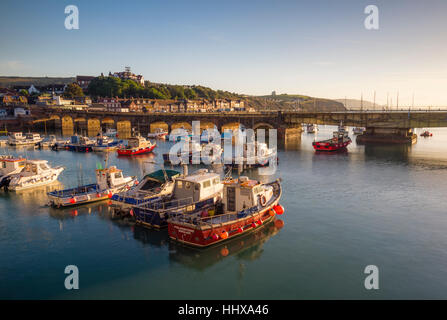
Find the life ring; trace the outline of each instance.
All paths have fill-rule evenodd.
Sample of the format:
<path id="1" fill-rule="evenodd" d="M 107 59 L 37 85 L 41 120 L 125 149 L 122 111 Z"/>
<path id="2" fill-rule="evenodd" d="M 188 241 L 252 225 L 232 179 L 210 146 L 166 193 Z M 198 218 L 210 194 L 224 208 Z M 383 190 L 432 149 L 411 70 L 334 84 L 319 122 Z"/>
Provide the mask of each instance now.
<path id="1" fill-rule="evenodd" d="M 260 202 L 261 206 L 265 206 L 267 202 L 265 195 L 261 195 L 260 198 Z"/>

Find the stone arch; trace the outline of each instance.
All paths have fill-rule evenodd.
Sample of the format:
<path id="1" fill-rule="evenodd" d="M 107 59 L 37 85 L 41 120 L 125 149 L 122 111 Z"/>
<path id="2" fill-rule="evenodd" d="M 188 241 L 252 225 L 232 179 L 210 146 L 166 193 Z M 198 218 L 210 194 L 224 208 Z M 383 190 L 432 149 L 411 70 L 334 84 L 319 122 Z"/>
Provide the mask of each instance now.
<path id="1" fill-rule="evenodd" d="M 61 117 L 58 115 L 51 115 L 50 118 L 50 120 L 61 120 Z"/>
<path id="2" fill-rule="evenodd" d="M 221 130 L 223 133 L 225 129 L 233 130 L 237 129 L 242 125 L 238 122 L 229 122 L 231 123 L 227 123 L 223 125 L 222 125 Z"/>
<path id="3" fill-rule="evenodd" d="M 200 127 L 201 133 L 203 130 L 215 128 L 218 129 L 218 127 L 215 123 L 208 121 L 201 121 L 200 123 Z"/>
<path id="4" fill-rule="evenodd" d="M 117 127 L 117 132 L 119 137 L 125 139 L 131 137 L 132 133 L 132 126 L 130 121 L 128 120 L 121 120 L 123 121 L 119 121 L 116 123 Z"/>
<path id="5" fill-rule="evenodd" d="M 274 126 L 268 123 L 262 122 L 260 123 L 256 123 L 253 128 L 253 130 L 262 129 L 274 129 Z"/>
<path id="6" fill-rule="evenodd" d="M 107 118 L 102 119 L 101 123 L 104 124 L 111 125 L 111 126 L 115 125 L 115 120 L 111 118 L 105 117 Z"/>
<path id="7" fill-rule="evenodd" d="M 74 131 L 74 122 L 71 116 L 66 115 L 61 118 L 62 135 L 65 136 L 72 135 Z"/>
<path id="8" fill-rule="evenodd" d="M 101 121 L 97 118 L 92 118 L 87 120 L 87 126 L 88 136 L 95 136 L 99 133 L 101 133 Z"/>
<path id="9" fill-rule="evenodd" d="M 156 129 L 160 128 L 166 131 L 170 130 L 169 129 L 169 125 L 165 122 L 161 121 L 159 121 L 150 124 L 150 132 L 152 132 L 152 133 L 156 131 Z"/>
<path id="10" fill-rule="evenodd" d="M 178 123 L 173 123 L 171 126 L 171 130 L 172 130 L 183 127 L 184 129 L 188 130 L 192 130 L 192 125 L 190 123 L 186 122 L 176 122 Z"/>

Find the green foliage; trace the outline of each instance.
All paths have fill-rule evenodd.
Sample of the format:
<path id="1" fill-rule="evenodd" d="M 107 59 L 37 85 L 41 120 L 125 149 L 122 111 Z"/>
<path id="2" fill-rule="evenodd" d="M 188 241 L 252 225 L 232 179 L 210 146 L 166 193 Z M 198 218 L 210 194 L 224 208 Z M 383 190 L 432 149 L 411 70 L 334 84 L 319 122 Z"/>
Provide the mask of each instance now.
<path id="1" fill-rule="evenodd" d="M 64 92 L 63 96 L 67 98 L 69 98 L 80 97 L 84 95 L 83 91 L 81 87 L 75 83 L 70 83 L 72 84 L 68 84 Z"/>
<path id="2" fill-rule="evenodd" d="M 88 89 L 89 95 L 96 97 L 118 97 L 123 98 L 138 97 L 154 99 L 226 99 L 237 99 L 241 97 L 236 94 L 221 90 L 215 91 L 210 88 L 199 86 L 187 86 L 149 83 L 148 85 L 144 86 L 132 80 L 122 80 L 116 77 L 97 77 L 90 82 Z"/>

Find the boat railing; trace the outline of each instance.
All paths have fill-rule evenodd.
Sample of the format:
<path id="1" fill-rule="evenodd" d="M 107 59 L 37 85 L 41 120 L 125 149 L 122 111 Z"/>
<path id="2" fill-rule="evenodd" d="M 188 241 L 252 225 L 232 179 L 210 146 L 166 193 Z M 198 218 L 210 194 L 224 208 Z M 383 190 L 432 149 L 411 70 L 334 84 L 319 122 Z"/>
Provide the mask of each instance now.
<path id="1" fill-rule="evenodd" d="M 144 209 L 147 209 L 160 212 L 166 211 L 170 209 L 178 210 L 190 206 L 194 204 L 192 197 L 187 197 L 189 198 L 176 199 L 166 202 L 158 202 L 160 201 L 144 203 L 138 207 L 140 207 Z"/>
<path id="2" fill-rule="evenodd" d="M 182 214 L 180 213 L 171 215 L 169 219 L 172 222 L 191 224 L 197 226 L 208 226 L 212 227 L 213 225 L 217 225 L 232 221 L 238 219 L 239 217 L 237 213 L 231 212 L 233 213 L 227 213 L 210 216 L 201 217 L 197 215 L 187 214 Z"/>

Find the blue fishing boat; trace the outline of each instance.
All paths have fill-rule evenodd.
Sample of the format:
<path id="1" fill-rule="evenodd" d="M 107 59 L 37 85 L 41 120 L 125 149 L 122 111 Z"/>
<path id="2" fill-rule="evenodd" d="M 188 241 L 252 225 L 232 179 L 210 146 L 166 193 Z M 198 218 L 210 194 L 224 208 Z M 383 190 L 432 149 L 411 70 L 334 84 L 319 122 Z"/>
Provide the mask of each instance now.
<path id="1" fill-rule="evenodd" d="M 158 170 L 146 175 L 130 190 L 114 194 L 111 199 L 112 202 L 110 206 L 112 210 L 115 214 L 120 214 L 125 215 L 129 214 L 133 206 L 139 205 L 150 202 L 159 201 L 166 197 L 171 196 L 174 188 L 174 179 L 180 175 L 180 172 L 172 170 Z"/>
<path id="2" fill-rule="evenodd" d="M 89 152 L 93 151 L 93 147 L 95 143 L 95 141 L 91 140 L 87 137 L 75 135 L 72 135 L 70 139 L 70 143 L 67 144 L 67 150 L 71 151 L 80 152 Z"/>
<path id="3" fill-rule="evenodd" d="M 115 141 L 113 139 L 106 136 L 103 136 L 99 134 L 96 139 L 96 143 L 93 145 L 92 150 L 96 152 L 104 152 L 115 151 L 119 145 L 123 143 L 123 140 L 119 140 Z"/>
<path id="4" fill-rule="evenodd" d="M 136 223 L 149 227 L 161 228 L 167 226 L 167 220 L 170 215 L 181 214 L 186 214 L 200 208 L 207 208 L 214 205 L 218 200 L 222 199 L 222 195 L 223 185 L 218 174 L 213 172 L 210 172 L 206 169 L 201 169 L 190 175 L 185 172 L 182 176 L 176 177 L 174 185 L 174 189 L 171 196 L 165 198 L 158 201 L 153 201 L 134 206 L 131 213 L 135 217 Z"/>
<path id="5" fill-rule="evenodd" d="M 101 168 L 95 169 L 96 177 L 96 183 L 63 190 L 59 190 L 48 193 L 49 205 L 56 207 L 62 207 L 78 205 L 82 204 L 110 199 L 114 193 L 118 193 L 125 190 L 129 190 L 136 182 L 136 177 L 127 177 L 123 176 L 122 170 L 118 169 L 114 166 L 105 169 Z"/>

